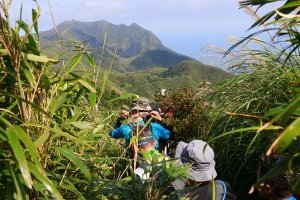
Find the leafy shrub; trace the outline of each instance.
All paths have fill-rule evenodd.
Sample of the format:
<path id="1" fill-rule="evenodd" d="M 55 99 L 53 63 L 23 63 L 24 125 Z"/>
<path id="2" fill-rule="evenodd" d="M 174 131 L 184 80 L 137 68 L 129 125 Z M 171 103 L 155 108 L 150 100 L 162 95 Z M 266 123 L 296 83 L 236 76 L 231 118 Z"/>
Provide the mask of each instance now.
<path id="1" fill-rule="evenodd" d="M 207 95 L 211 92 L 210 87 L 210 83 L 206 82 L 203 82 L 198 89 L 194 89 L 188 86 L 184 86 L 174 90 L 169 91 L 165 96 L 159 95 L 155 96 L 158 102 L 159 100 L 162 111 L 166 114 L 165 123 L 174 128 L 175 141 L 177 142 L 182 140 L 187 141 L 191 140 L 196 138 L 205 140 L 208 138 L 208 134 L 210 126 L 208 119 L 209 118 L 206 114 L 207 110 L 210 109 L 211 105 L 207 99 Z"/>

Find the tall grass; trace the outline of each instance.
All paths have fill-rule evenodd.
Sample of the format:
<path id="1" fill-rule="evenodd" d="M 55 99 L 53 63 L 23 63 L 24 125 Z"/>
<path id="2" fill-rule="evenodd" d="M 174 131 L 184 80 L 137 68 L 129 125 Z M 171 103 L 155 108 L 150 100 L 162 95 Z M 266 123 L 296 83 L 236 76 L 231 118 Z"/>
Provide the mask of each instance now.
<path id="1" fill-rule="evenodd" d="M 59 58 L 53 59 L 43 55 L 39 47 L 39 41 L 32 35 L 33 30 L 39 40 L 39 35 L 37 21 L 40 14 L 40 8 L 32 9 L 32 24 L 28 24 L 20 19 L 14 28 L 10 28 L 9 12 L 11 1 L 1 1 L 0 36 L 1 74 L 0 81 L 1 89 L 0 93 L 1 97 L 1 125 L 0 130 L 1 166 L 3 170 L 0 174 L 1 180 L 0 185 L 1 199 L 9 199 L 13 197 L 18 199 L 53 198 L 57 199 L 68 198 L 82 199 L 93 185 L 93 179 L 105 178 L 113 176 L 111 170 L 116 168 L 118 164 L 114 160 L 101 158 L 107 156 L 118 155 L 119 147 L 105 133 L 105 125 L 111 116 L 97 115 L 98 105 L 101 99 L 96 97 L 97 90 L 96 83 L 91 82 L 88 76 L 81 77 L 72 72 L 76 66 L 80 65 L 84 56 L 88 57 L 91 64 L 94 64 L 89 53 L 85 49 L 74 51 L 72 57 L 64 63 L 59 63 Z M 56 73 L 53 70 L 58 63 L 65 70 Z M 25 32 L 25 36 L 20 36 L 21 30 Z M 103 89 L 107 81 L 103 81 Z M 94 76 L 98 77 L 97 70 Z"/>
<path id="2" fill-rule="evenodd" d="M 11 1 L 2 0 L 0 4 L 0 94 L 0 169 L 0 199 L 87 199 L 97 198 L 162 199 L 165 190 L 175 178 L 184 172 L 180 169 L 166 168 L 158 173 L 161 178 L 158 182 L 156 178 L 145 182 L 136 179 L 133 173 L 128 178 L 131 161 L 125 157 L 126 149 L 122 146 L 123 141 L 115 141 L 108 136 L 109 125 L 115 116 L 112 109 L 104 107 L 104 100 L 108 101 L 105 90 L 114 60 L 114 56 L 107 68 L 99 85 L 100 67 L 105 46 L 105 37 L 103 42 L 102 53 L 98 61 L 84 45 L 77 46 L 78 42 L 72 42 L 76 47 L 66 49 L 61 45 L 61 55 L 57 58 L 50 58 L 43 54 L 39 47 L 39 34 L 37 21 L 40 14 L 40 7 L 32 8 L 32 23 L 28 24 L 20 19 L 16 22 L 16 27 L 11 28 L 9 14 Z M 86 72 L 90 70 L 93 73 L 85 73 L 77 74 L 75 69 L 81 69 Z M 73 55 L 67 60 L 64 55 Z M 25 31 L 25 35 L 21 36 L 21 31 Z M 119 191 L 115 194 L 110 194 L 115 191 Z"/>
<path id="3" fill-rule="evenodd" d="M 298 109 L 298 91 L 299 73 L 298 40 L 296 36 L 298 33 L 294 26 L 298 23 L 299 18 L 296 15 L 290 18 L 285 15 L 291 13 L 298 5 L 299 3 L 286 1 L 277 11 L 272 11 L 257 20 L 251 27 L 263 25 L 263 30 L 250 35 L 232 47 L 227 53 L 235 59 L 235 64 L 233 67 L 239 75 L 219 85 L 213 98 L 216 103 L 218 111 L 216 115 L 212 132 L 214 136 L 212 141 L 217 152 L 217 163 L 221 163 L 219 169 L 221 175 L 234 183 L 235 188 L 238 192 L 240 196 L 244 198 L 251 187 L 256 181 L 255 177 L 261 154 L 266 153 L 269 155 L 274 152 L 278 152 L 284 154 L 295 162 L 291 161 L 289 166 L 296 176 L 299 170 L 295 147 L 298 134 L 296 134 L 298 117 L 296 110 Z M 277 30 L 277 32 L 272 32 L 273 43 L 268 43 L 261 41 L 253 36 L 270 30 Z M 284 170 L 289 169 L 287 163 L 281 163 L 281 169 L 275 167 L 268 175 L 258 182 L 256 186 L 263 182 L 269 177 L 276 176 Z M 243 1 L 240 5 L 258 5 L 262 6 L 273 1 L 263 1 L 259 2 L 251 1 Z M 280 27 L 265 28 L 269 25 L 277 25 Z M 274 21 L 267 21 L 275 14 Z M 287 150 L 288 147 L 293 149 L 294 154 Z M 294 188 L 294 193 L 300 193 Z M 258 44 L 260 48 L 255 48 Z"/>

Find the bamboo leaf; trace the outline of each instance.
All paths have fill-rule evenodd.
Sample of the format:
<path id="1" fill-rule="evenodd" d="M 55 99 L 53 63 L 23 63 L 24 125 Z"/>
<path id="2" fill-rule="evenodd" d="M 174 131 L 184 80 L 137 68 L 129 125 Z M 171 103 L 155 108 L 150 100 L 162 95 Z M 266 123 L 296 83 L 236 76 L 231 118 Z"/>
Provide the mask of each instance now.
<path id="1" fill-rule="evenodd" d="M 83 53 L 78 54 L 80 55 L 76 55 L 70 59 L 72 60 L 70 61 L 71 63 L 68 69 L 67 70 L 65 75 L 67 76 L 74 68 L 81 60 L 83 55 Z"/>
<path id="2" fill-rule="evenodd" d="M 71 122 L 71 124 L 77 128 L 82 129 L 93 129 L 94 127 L 92 123 L 91 122 L 83 121 L 79 121 L 75 122 Z"/>
<path id="3" fill-rule="evenodd" d="M 37 55 L 25 53 L 22 53 L 23 56 L 28 60 L 37 62 L 46 63 L 50 62 L 57 63 L 58 61 L 58 60 L 46 57 L 47 56 Z"/>
<path id="4" fill-rule="evenodd" d="M 279 8 L 279 10 L 287 8 L 295 8 L 296 9 L 299 5 L 300 7 L 300 2 L 298 0 L 294 1 L 296 0 L 292 1 L 287 1 L 283 6 Z"/>
<path id="5" fill-rule="evenodd" d="M 8 141 L 14 153 L 15 157 L 17 161 L 21 172 L 24 178 L 24 180 L 28 188 L 32 189 L 32 184 L 33 184 L 29 170 L 25 155 L 24 154 L 23 149 L 16 135 L 16 133 L 14 129 L 14 127 L 10 127 L 6 129 L 6 133 L 7 135 Z"/>
<path id="6" fill-rule="evenodd" d="M 19 178 L 16 174 L 15 171 L 11 165 L 12 164 L 7 164 L 8 166 L 9 172 L 13 180 L 17 193 L 16 199 L 21 200 L 25 200 L 29 199 L 26 195 L 25 190 Z"/>
<path id="7" fill-rule="evenodd" d="M 104 95 L 106 85 L 108 80 L 109 75 L 111 71 L 113 63 L 117 53 L 117 48 L 115 48 L 115 50 L 109 66 L 106 70 L 103 76 L 101 88 L 101 91 L 99 99 L 102 99 L 103 93 Z M 105 37 L 106 39 L 106 34 Z"/>
<path id="8" fill-rule="evenodd" d="M 30 86 L 34 88 L 36 85 L 37 84 L 35 79 L 31 71 L 32 70 L 30 70 L 26 68 L 23 70 L 28 81 L 30 85 Z"/>
<path id="9" fill-rule="evenodd" d="M 89 170 L 85 164 L 71 151 L 68 149 L 62 147 L 58 147 L 54 149 L 58 150 L 62 155 L 63 155 L 73 162 L 73 164 L 80 169 L 89 181 L 91 181 L 91 175 Z"/>
<path id="10" fill-rule="evenodd" d="M 255 27 L 261 25 L 271 18 L 273 16 L 276 14 L 276 11 L 272 11 L 268 13 L 256 21 L 250 28 L 250 29 Z"/>
<path id="11" fill-rule="evenodd" d="M 97 126 L 93 131 L 92 133 L 95 134 L 102 131 L 103 130 L 105 125 L 104 124 L 101 124 L 97 125 Z"/>
<path id="12" fill-rule="evenodd" d="M 48 139 L 50 135 L 49 132 L 49 130 L 45 130 L 45 132 L 36 140 L 34 142 L 35 147 L 37 148 L 43 145 L 44 145 L 44 144 Z"/>
<path id="13" fill-rule="evenodd" d="M 22 56 L 28 60 L 37 62 L 46 63 L 50 62 L 57 63 L 58 61 L 58 60 L 46 57 L 47 56 L 37 55 L 32 54 L 28 53 L 22 53 Z M 4 56 L 8 55 L 6 50 L 4 49 L 0 49 L 0 54 Z"/>
<path id="14" fill-rule="evenodd" d="M 27 124 L 22 124 L 22 126 L 31 127 L 31 126 L 34 127 L 39 127 L 45 129 L 49 129 L 49 131 L 50 131 L 57 134 L 58 136 L 62 136 L 67 138 L 71 140 L 73 140 L 88 147 L 92 149 L 93 149 L 95 148 L 91 146 L 84 141 L 78 138 L 76 138 L 76 137 L 64 132 L 58 129 L 49 127 L 44 125 L 39 124 L 35 124 L 25 123 Z"/>
<path id="15" fill-rule="evenodd" d="M 34 9 L 32 9 L 32 21 L 34 22 L 35 21 L 34 25 L 34 29 L 36 34 L 38 38 L 39 41 L 40 39 L 38 28 L 38 23 L 37 19 L 39 16 L 40 11 L 39 13 Z"/>
<path id="16" fill-rule="evenodd" d="M 38 55 L 40 54 L 40 52 L 38 48 L 37 44 L 34 37 L 30 34 L 28 34 L 28 40 L 29 44 L 28 46 L 29 50 L 31 50 L 33 54 Z"/>
<path id="17" fill-rule="evenodd" d="M 294 139 L 298 136 L 300 136 L 300 118 L 298 118 L 290 124 L 278 137 L 272 144 L 270 147 L 267 152 L 267 155 L 269 155 L 275 151 L 280 153 L 284 151 Z"/>
<path id="18" fill-rule="evenodd" d="M 89 90 L 94 93 L 96 93 L 95 87 L 94 89 L 88 82 L 87 82 L 82 79 L 79 79 L 78 82 L 83 86 Z"/>
<path id="19" fill-rule="evenodd" d="M 74 193 L 77 197 L 76 199 L 83 200 L 85 200 L 84 196 L 82 195 L 80 191 L 78 191 L 72 182 L 71 182 L 67 180 L 66 183 L 67 181 L 66 185 L 64 182 L 61 186 L 61 188 L 66 189 L 64 190 L 68 190 Z"/>
<path id="20" fill-rule="evenodd" d="M 17 20 L 17 23 L 27 34 L 29 30 L 27 23 L 26 23 L 22 20 Z"/>
<path id="21" fill-rule="evenodd" d="M 40 158 L 40 156 L 33 142 L 26 132 L 19 126 L 15 125 L 14 128 L 14 130 L 17 135 L 22 142 L 24 144 L 31 156 L 36 165 L 41 169 L 42 169 L 42 166 L 39 160 Z"/>
<path id="22" fill-rule="evenodd" d="M 61 107 L 65 101 L 67 96 L 67 93 L 64 92 L 62 93 L 58 96 L 55 97 L 55 99 L 54 97 L 50 103 L 49 107 L 49 111 L 52 113 L 54 113 L 57 109 Z"/>
<path id="23" fill-rule="evenodd" d="M 95 65 L 94 59 L 91 57 L 90 53 L 86 52 L 88 53 L 85 54 L 87 57 L 88 62 L 91 67 L 94 67 Z"/>
<path id="24" fill-rule="evenodd" d="M 90 91 L 89 99 L 90 105 L 90 106 L 94 107 L 96 104 L 97 97 L 96 96 L 96 92 L 94 92 Z"/>
<path id="25" fill-rule="evenodd" d="M 31 173 L 47 188 L 47 190 L 51 192 L 51 193 L 54 197 L 56 199 L 62 200 L 63 198 L 60 193 L 55 187 L 53 183 L 48 178 L 48 177 L 40 172 L 39 168 L 32 163 L 30 162 L 28 162 L 28 165 Z"/>
<path id="26" fill-rule="evenodd" d="M 47 91 L 49 91 L 51 86 L 51 83 L 47 75 L 43 74 L 41 77 L 41 80 Z"/>

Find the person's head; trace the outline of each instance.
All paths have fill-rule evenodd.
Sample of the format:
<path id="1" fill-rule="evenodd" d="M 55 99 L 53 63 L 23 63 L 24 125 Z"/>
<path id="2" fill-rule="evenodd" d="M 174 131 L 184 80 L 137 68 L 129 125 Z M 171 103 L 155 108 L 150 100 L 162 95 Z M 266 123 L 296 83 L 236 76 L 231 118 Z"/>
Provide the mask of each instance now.
<path id="1" fill-rule="evenodd" d="M 175 158 L 179 159 L 180 164 L 181 163 L 189 163 L 193 165 L 188 169 L 188 178 L 191 180 L 198 182 L 205 182 L 210 181 L 216 177 L 217 175 L 215 168 L 214 152 L 212 148 L 205 142 L 201 140 L 194 140 L 189 143 L 181 142 L 180 141 L 176 149 L 176 151 Z"/>
<path id="2" fill-rule="evenodd" d="M 141 153 L 147 152 L 151 150 L 155 150 L 156 142 L 154 139 L 150 141 L 142 146 L 139 146 L 138 148 L 140 152 L 143 152 Z"/>
<path id="3" fill-rule="evenodd" d="M 137 121 L 141 120 L 141 117 L 144 117 L 148 115 L 151 110 L 151 105 L 150 107 L 149 102 L 147 98 L 143 97 L 138 97 L 140 98 L 135 98 L 132 103 L 132 107 L 129 111 L 130 117 L 131 117 L 133 121 Z"/>
<path id="4" fill-rule="evenodd" d="M 263 199 L 270 200 L 282 200 L 287 199 L 292 196 L 291 189 L 291 184 L 293 180 L 293 177 L 291 173 L 287 171 L 285 171 L 279 175 L 271 178 L 264 183 L 260 189 L 259 187 L 259 194 Z M 273 167 L 282 159 L 286 159 L 284 157 L 277 154 L 274 154 L 271 156 L 262 155 L 260 165 L 257 175 L 258 180 L 262 177 Z"/>
<path id="5" fill-rule="evenodd" d="M 140 152 L 146 152 L 151 150 L 155 150 L 156 142 L 156 141 L 153 134 L 148 128 L 149 127 L 143 127 L 141 132 L 139 133 L 138 140 L 138 148 Z"/>

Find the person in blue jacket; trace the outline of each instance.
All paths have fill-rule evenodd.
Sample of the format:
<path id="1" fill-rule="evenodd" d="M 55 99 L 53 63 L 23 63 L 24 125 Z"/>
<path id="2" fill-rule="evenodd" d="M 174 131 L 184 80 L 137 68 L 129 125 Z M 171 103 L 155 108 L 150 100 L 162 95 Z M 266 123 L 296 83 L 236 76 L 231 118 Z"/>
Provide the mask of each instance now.
<path id="1" fill-rule="evenodd" d="M 139 133 L 143 136 L 144 141 L 140 140 L 138 144 L 138 148 L 141 148 L 149 142 L 153 141 L 147 141 L 147 132 L 149 132 L 151 136 L 149 139 L 151 138 L 155 140 L 155 149 L 158 150 L 159 148 L 159 139 L 166 140 L 170 137 L 170 131 L 166 129 L 161 125 L 155 122 L 151 122 L 143 129 L 147 122 L 146 120 L 145 120 L 147 116 L 152 115 L 156 119 L 160 117 L 157 112 L 151 112 L 151 107 L 147 99 L 143 97 L 141 97 L 133 102 L 133 106 L 127 114 L 125 109 L 121 111 L 121 116 L 110 132 L 110 136 L 116 139 L 125 138 L 125 145 L 129 150 L 130 157 L 132 157 L 133 149 L 129 147 L 130 141 L 133 135 L 136 135 L 136 130 L 143 130 L 143 133 Z M 127 124 L 122 125 L 121 119 L 128 118 L 126 117 L 130 117 L 131 122 Z"/>

